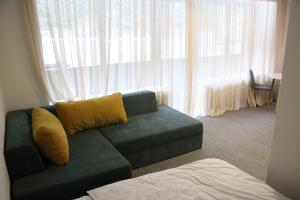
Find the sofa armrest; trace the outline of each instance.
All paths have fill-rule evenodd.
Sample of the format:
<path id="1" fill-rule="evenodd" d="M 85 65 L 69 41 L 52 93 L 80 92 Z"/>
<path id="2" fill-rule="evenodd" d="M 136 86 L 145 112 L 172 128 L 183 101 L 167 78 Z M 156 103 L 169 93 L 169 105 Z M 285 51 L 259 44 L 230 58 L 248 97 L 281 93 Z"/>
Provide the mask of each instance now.
<path id="1" fill-rule="evenodd" d="M 123 94 L 123 101 L 127 116 L 131 116 L 136 115 L 147 113 L 157 111 L 157 105 L 156 96 L 154 92 L 150 91 L 142 91 L 138 92 L 131 93 L 125 94 Z"/>
<path id="2" fill-rule="evenodd" d="M 5 142 L 4 153 L 7 166 L 11 180 L 20 177 L 39 172 L 45 169 L 45 165 L 41 156 L 36 146 L 33 141 L 32 137 L 31 118 L 31 109 L 28 110 L 8 112 L 6 118 L 6 125 Z"/>

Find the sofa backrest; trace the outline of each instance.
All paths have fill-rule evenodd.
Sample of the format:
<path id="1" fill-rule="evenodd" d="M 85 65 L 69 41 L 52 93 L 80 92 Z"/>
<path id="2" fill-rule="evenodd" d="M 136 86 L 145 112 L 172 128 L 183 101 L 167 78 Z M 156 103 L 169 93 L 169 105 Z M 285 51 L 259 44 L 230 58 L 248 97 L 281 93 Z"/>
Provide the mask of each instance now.
<path id="1" fill-rule="evenodd" d="M 147 113 L 157 111 L 157 102 L 155 93 L 151 91 L 142 91 L 138 92 L 135 92 L 131 93 L 123 94 L 123 102 L 126 112 L 127 116 L 131 116 L 136 115 Z"/>
<path id="2" fill-rule="evenodd" d="M 45 169 L 46 165 L 37 147 L 33 141 L 32 136 L 32 119 L 31 115 L 32 109 L 25 109 L 16 111 L 8 112 L 6 116 L 6 125 L 5 144 L 4 153 L 9 174 L 12 180 L 21 177 L 31 174 L 39 172 Z M 157 110 L 157 105 L 155 93 L 150 91 L 143 91 L 139 92 L 129 93 L 123 95 L 123 101 L 126 112 L 128 116 L 130 116 L 152 112 Z M 45 106 L 43 107 L 55 115 L 56 115 L 55 106 Z"/>

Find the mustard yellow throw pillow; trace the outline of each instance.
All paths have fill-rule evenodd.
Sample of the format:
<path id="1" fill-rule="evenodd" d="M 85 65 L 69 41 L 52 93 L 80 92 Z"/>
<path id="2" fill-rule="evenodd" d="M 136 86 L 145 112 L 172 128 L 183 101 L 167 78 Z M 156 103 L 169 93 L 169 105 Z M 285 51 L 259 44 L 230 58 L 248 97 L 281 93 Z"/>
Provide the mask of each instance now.
<path id="1" fill-rule="evenodd" d="M 120 123 L 127 123 L 127 116 L 123 104 L 122 96 L 119 92 L 114 94 L 94 99 L 70 102 L 59 102 L 55 105 L 57 113 L 66 131 L 67 135 L 71 135 L 81 130 L 85 129 L 89 129 L 102 126 Z"/>
<path id="2" fill-rule="evenodd" d="M 32 120 L 33 138 L 40 150 L 43 155 L 56 164 L 61 165 L 65 164 L 69 162 L 69 148 L 68 143 L 67 136 L 63 127 L 61 123 L 57 117 L 48 111 L 44 109 L 40 108 L 34 108 L 32 112 Z"/>

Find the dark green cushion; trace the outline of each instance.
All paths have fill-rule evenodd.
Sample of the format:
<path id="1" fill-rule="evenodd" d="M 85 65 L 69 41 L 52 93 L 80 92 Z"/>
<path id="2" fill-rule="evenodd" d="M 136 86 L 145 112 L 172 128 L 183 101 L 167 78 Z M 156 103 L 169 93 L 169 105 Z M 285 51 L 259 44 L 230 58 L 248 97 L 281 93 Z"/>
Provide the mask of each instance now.
<path id="1" fill-rule="evenodd" d="M 131 116 L 136 115 L 147 113 L 157 111 L 157 105 L 156 96 L 154 92 L 150 91 L 138 91 L 140 92 L 136 92 L 125 94 L 123 94 L 123 102 L 127 116 Z"/>
<path id="2" fill-rule="evenodd" d="M 103 134 L 122 154 L 126 154 L 139 151 L 145 149 L 156 146 L 168 143 L 177 140 L 198 135 L 202 135 L 202 123 L 199 121 L 186 115 L 167 106 L 159 106 L 158 111 L 140 115 L 133 116 L 128 118 L 128 123 L 120 125 L 117 125 L 100 128 L 100 130 Z"/>
<path id="3" fill-rule="evenodd" d="M 5 144 L 4 153 L 8 170 L 11 180 L 17 178 L 34 173 L 40 172 L 45 169 L 45 165 L 41 156 L 38 149 L 34 143 L 32 139 L 31 114 L 31 109 L 27 109 L 29 110 L 15 111 L 7 113 L 6 118 L 6 125 Z"/>
<path id="4" fill-rule="evenodd" d="M 144 166 L 164 160 L 186 153 L 190 152 L 194 150 L 199 149 L 202 147 L 202 135 L 196 135 L 198 136 L 189 137 L 184 139 L 178 140 L 168 143 L 162 145 L 156 146 L 140 151 L 134 152 L 135 153 L 123 154 L 123 155 L 130 163 L 133 169 L 139 168 Z"/>
<path id="5" fill-rule="evenodd" d="M 13 197 L 15 200 L 34 199 L 70 199 L 85 195 L 86 191 L 91 189 L 97 187 L 117 181 L 129 178 L 131 177 L 131 167 L 127 160 L 122 156 L 98 130 L 94 129 L 78 133 L 69 137 L 70 155 L 70 163 L 64 166 L 48 165 L 45 171 L 17 179 L 13 183 Z"/>

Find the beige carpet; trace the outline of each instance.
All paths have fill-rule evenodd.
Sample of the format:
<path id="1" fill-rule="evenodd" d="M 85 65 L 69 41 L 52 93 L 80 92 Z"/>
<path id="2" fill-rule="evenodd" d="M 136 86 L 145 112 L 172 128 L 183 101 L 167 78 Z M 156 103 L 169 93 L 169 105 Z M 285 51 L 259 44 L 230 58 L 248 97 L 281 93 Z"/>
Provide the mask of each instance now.
<path id="1" fill-rule="evenodd" d="M 204 133 L 203 148 L 174 158 L 141 168 L 133 171 L 133 175 L 134 177 L 179 166 L 183 164 L 206 158 L 217 158 L 222 159 L 238 167 L 253 176 L 264 181 L 266 178 L 271 148 L 274 126 L 275 124 L 276 114 L 273 107 L 269 110 L 265 107 L 260 107 L 256 108 L 245 108 L 238 111 L 230 111 L 219 117 L 210 118 L 210 117 L 199 118 L 199 120 L 203 122 L 204 128 Z"/>

